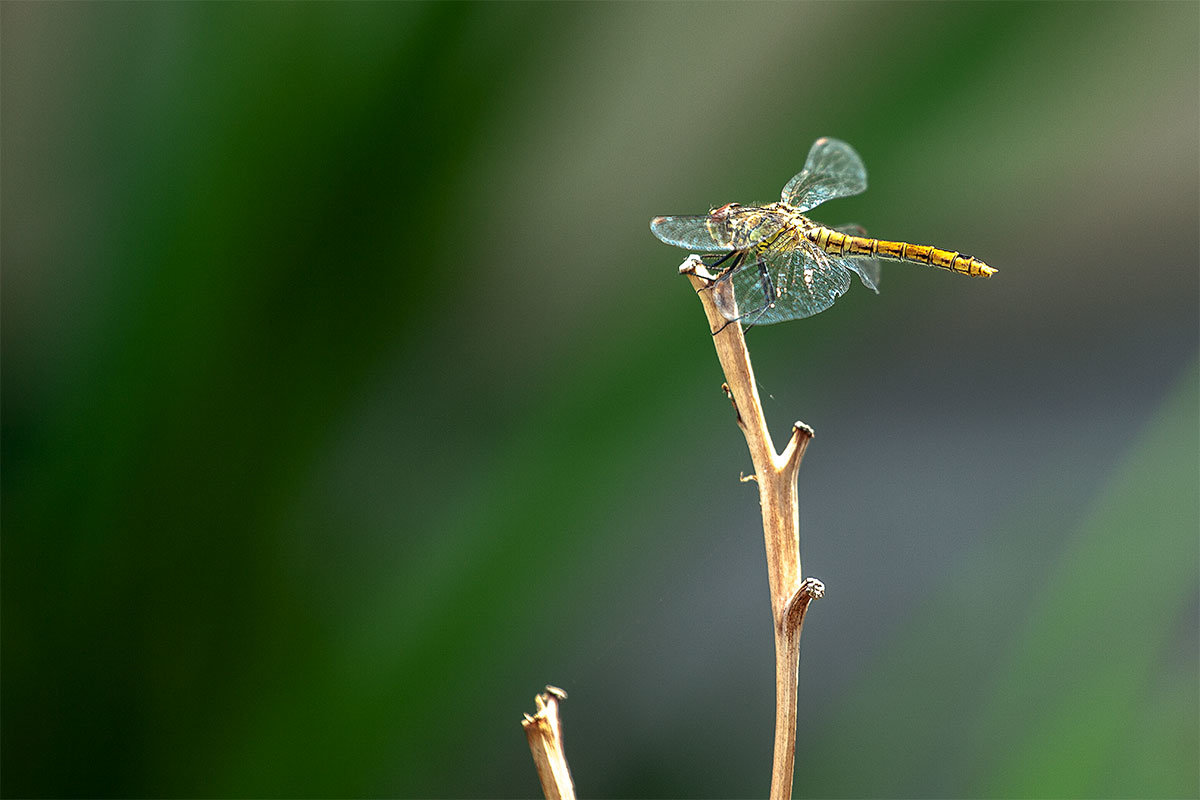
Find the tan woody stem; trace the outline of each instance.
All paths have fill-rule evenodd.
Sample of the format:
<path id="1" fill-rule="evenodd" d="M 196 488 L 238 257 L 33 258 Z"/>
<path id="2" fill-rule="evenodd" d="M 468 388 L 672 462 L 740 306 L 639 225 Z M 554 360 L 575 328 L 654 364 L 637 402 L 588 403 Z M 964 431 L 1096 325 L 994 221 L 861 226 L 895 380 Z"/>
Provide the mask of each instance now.
<path id="1" fill-rule="evenodd" d="M 813 435 L 812 429 L 800 422 L 794 423 L 791 438 L 781 454 L 776 454 L 766 423 L 741 325 L 728 322 L 717 307 L 711 291 L 712 279 L 697 256 L 688 257 L 679 270 L 688 277 L 704 308 L 717 354 L 726 378 L 725 390 L 734 406 L 737 424 L 744 435 L 755 471 L 754 477 L 759 489 L 775 637 L 776 665 L 776 714 L 774 752 L 770 796 L 774 800 L 791 797 L 794 771 L 799 639 L 809 602 L 824 593 L 823 585 L 815 579 L 802 579 L 799 553 L 797 475 L 803 455 Z"/>
<path id="2" fill-rule="evenodd" d="M 525 714 L 522 721 L 546 800 L 574 800 L 575 795 L 573 783 L 566 760 L 559 714 L 559 703 L 566 698 L 566 693 L 554 686 L 547 686 L 546 691 L 535 696 L 536 711 L 533 715 Z"/>

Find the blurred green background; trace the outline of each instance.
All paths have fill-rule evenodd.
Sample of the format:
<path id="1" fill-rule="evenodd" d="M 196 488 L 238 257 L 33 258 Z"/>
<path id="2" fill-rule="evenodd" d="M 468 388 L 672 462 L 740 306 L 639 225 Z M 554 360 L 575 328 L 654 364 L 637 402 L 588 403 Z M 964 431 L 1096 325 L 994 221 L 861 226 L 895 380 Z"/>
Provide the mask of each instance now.
<path id="1" fill-rule="evenodd" d="M 879 297 L 857 286 L 826 314 L 749 334 L 768 415 L 780 441 L 797 417 L 817 429 L 800 476 L 803 568 L 829 586 L 805 625 L 796 796 L 1194 797 L 1200 794 L 1198 417 L 1200 269 L 1200 8 L 1198 4 L 100 4 L 4 2 L 0 7 L 3 293 L 2 792 L 7 796 L 539 796 L 520 720 L 545 682 L 564 686 L 567 753 L 583 797 L 748 797 L 766 794 L 771 759 L 773 687 L 771 627 L 755 489 L 736 480 L 749 466 L 699 305 L 675 270 L 685 255 L 649 235 L 650 216 L 775 198 L 822 134 L 850 141 L 868 164 L 870 190 L 819 208 L 818 220 L 973 253 L 1001 271 L 990 282 L 888 263 Z"/>

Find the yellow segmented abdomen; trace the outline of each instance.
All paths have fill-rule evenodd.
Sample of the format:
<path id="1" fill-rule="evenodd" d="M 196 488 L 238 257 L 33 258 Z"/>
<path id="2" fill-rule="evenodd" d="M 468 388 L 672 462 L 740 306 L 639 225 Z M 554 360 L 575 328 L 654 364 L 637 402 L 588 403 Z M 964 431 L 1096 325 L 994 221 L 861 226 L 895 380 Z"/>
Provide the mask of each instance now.
<path id="1" fill-rule="evenodd" d="M 930 246 L 883 240 L 846 234 L 822 226 L 808 231 L 808 238 L 829 254 L 885 258 L 924 264 L 971 276 L 989 277 L 997 271 L 978 259 L 971 256 Z"/>

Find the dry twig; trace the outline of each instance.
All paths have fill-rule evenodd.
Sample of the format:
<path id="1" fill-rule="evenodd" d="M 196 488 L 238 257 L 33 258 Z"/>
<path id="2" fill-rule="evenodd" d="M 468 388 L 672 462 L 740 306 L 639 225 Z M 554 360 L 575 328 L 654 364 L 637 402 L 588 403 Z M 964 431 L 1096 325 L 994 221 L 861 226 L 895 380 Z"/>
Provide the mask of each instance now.
<path id="1" fill-rule="evenodd" d="M 709 288 L 713 280 L 698 257 L 692 255 L 680 267 L 680 272 L 687 276 L 702 303 L 726 381 L 723 389 L 734 406 L 737 424 L 744 434 L 756 474 L 742 479 L 756 481 L 759 488 L 775 636 L 776 664 L 776 716 L 773 764 L 770 797 L 774 800 L 791 797 L 795 752 L 799 639 L 809 601 L 822 596 L 825 587 L 815 579 L 802 579 L 799 552 L 797 478 L 799 466 L 814 431 L 799 420 L 794 424 L 791 438 L 781 454 L 776 454 L 765 420 L 740 323 L 729 323 L 717 308 Z"/>
<path id="2" fill-rule="evenodd" d="M 559 703 L 567 697 L 564 691 L 556 687 L 547 685 L 545 692 L 535 696 L 536 711 L 533 715 L 525 714 L 522 722 L 545 796 L 549 800 L 574 800 L 575 796 L 573 784 L 565 756 L 559 710 Z"/>
<path id="3" fill-rule="evenodd" d="M 824 585 L 814 578 L 802 579 L 799 552 L 797 478 L 799 466 L 814 431 L 798 420 L 782 453 L 777 455 L 767 427 L 740 323 L 729 323 L 717 308 L 709 288 L 713 281 L 698 256 L 691 256 L 681 265 L 680 272 L 687 276 L 702 303 L 726 381 L 722 388 L 733 405 L 737 424 L 745 436 L 755 473 L 741 478 L 742 482 L 756 481 L 760 494 L 776 649 L 776 713 L 774 751 L 770 795 L 771 800 L 784 800 L 791 797 L 794 772 L 799 640 L 809 601 L 824 595 Z M 547 800 L 574 799 L 574 789 L 564 752 L 557 705 L 567 696 L 561 690 L 547 685 L 547 691 L 536 696 L 537 711 L 522 721 Z"/>

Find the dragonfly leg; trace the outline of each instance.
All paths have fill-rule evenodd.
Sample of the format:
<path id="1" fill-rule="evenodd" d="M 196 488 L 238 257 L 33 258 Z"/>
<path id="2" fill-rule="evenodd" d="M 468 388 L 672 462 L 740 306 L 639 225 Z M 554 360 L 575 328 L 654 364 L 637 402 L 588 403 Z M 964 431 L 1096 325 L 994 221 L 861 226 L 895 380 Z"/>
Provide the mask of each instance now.
<path id="1" fill-rule="evenodd" d="M 715 272 L 716 277 L 698 276 L 703 278 L 708 281 L 709 285 L 713 284 L 724 274 L 739 267 L 744 257 L 745 251 L 739 251 L 735 250 L 724 254 L 718 258 L 718 254 L 706 254 L 699 257 L 705 268 L 711 272 Z M 723 270 L 717 270 L 718 267 L 729 259 L 736 257 L 734 263 Z M 709 264 L 706 259 L 718 259 Z"/>
<path id="2" fill-rule="evenodd" d="M 760 259 L 756 265 L 760 274 L 760 279 L 766 304 L 762 310 L 772 307 L 778 298 L 778 295 L 771 276 L 765 261 Z"/>
<path id="3" fill-rule="evenodd" d="M 712 336 L 714 337 L 723 331 L 727 327 L 736 320 L 727 320 L 720 328 L 712 332 Z"/>
<path id="4" fill-rule="evenodd" d="M 733 250 L 725 254 L 711 264 L 706 264 L 706 267 L 711 269 L 719 266 L 730 258 L 740 254 L 744 254 L 744 251 Z M 701 255 L 702 262 L 706 258 L 717 258 L 717 254 Z"/>
<path id="5" fill-rule="evenodd" d="M 708 284 L 696 292 L 709 290 L 716 284 L 722 280 L 725 280 L 740 268 L 744 262 L 746 251 L 733 251 L 726 254 L 711 265 L 704 265 L 709 269 L 713 269 L 732 257 L 734 258 L 733 264 L 723 270 L 715 277 L 707 277 Z M 700 256 L 702 260 L 706 256 Z"/>

